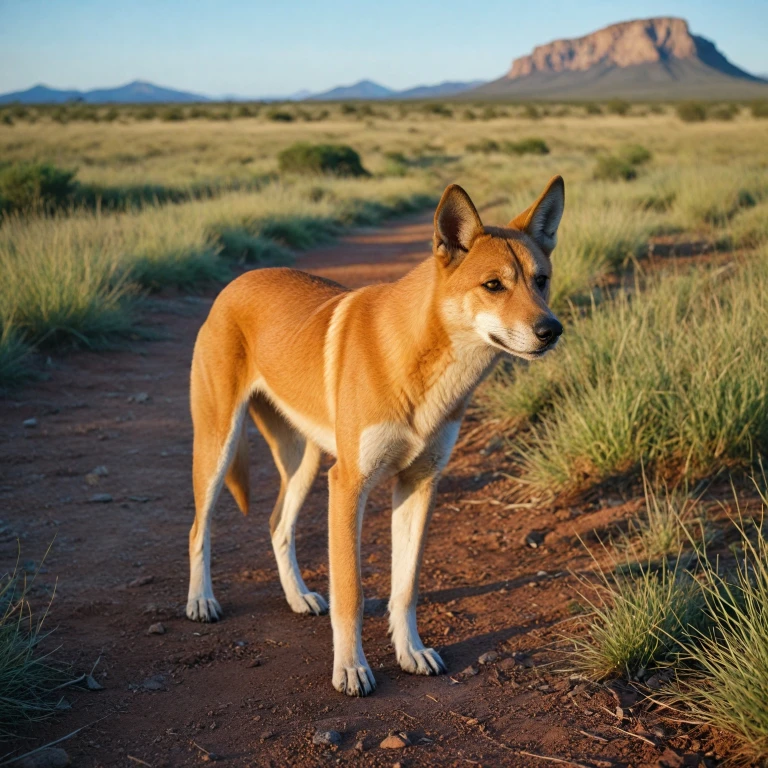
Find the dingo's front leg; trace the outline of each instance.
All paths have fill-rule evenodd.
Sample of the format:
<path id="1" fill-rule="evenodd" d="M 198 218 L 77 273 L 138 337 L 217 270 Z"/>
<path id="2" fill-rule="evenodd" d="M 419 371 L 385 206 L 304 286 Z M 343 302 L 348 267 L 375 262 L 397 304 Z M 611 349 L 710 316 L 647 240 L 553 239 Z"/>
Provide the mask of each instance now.
<path id="1" fill-rule="evenodd" d="M 425 647 L 418 634 L 416 615 L 419 574 L 429 520 L 433 509 L 438 477 L 414 477 L 402 472 L 397 481 L 393 494 L 392 539 L 392 588 L 389 606 L 390 618 L 390 631 L 398 662 L 403 670 L 414 674 L 435 675 L 446 672 L 446 667 L 438 653 L 434 649 Z"/>
<path id="2" fill-rule="evenodd" d="M 333 633 L 334 651 L 333 684 L 336 689 L 351 696 L 366 696 L 374 690 L 376 683 L 365 657 L 362 645 L 363 597 L 360 564 L 360 540 L 362 521 L 367 495 L 360 473 L 347 471 L 337 462 L 329 472 L 330 501 L 329 508 L 330 610 Z"/>

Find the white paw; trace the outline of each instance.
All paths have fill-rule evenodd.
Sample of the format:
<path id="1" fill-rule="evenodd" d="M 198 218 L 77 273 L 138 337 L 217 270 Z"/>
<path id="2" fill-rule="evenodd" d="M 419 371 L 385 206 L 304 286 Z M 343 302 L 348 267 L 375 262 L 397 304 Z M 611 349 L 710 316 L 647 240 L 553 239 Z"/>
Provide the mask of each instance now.
<path id="1" fill-rule="evenodd" d="M 327 613 L 329 609 L 328 604 L 324 597 L 314 592 L 298 593 L 288 602 L 293 611 L 300 614 L 305 614 L 322 615 Z"/>
<path id="2" fill-rule="evenodd" d="M 333 685 L 339 692 L 344 693 L 350 696 L 359 697 L 366 696 L 374 691 L 376 685 L 375 678 L 367 664 L 348 667 L 338 667 L 334 669 L 333 678 Z"/>
<path id="3" fill-rule="evenodd" d="M 429 675 L 437 675 L 447 673 L 447 667 L 439 655 L 433 648 L 423 648 L 421 649 L 409 648 L 403 653 L 398 653 L 397 656 L 399 664 L 404 671 L 414 674 Z"/>
<path id="4" fill-rule="evenodd" d="M 187 603 L 186 610 L 186 614 L 188 618 L 194 621 L 207 622 L 215 622 L 219 620 L 223 614 L 221 607 L 217 600 L 213 596 L 209 597 L 204 597 L 190 598 Z"/>

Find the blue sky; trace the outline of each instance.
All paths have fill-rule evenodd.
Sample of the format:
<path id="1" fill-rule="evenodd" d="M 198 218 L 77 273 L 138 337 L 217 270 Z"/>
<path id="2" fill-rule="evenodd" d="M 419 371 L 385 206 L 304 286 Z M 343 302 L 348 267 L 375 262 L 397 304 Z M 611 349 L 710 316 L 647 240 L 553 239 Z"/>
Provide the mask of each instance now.
<path id="1" fill-rule="evenodd" d="M 367 2 L 363 0 L 250 0 L 132 0 L 0 0 L 0 92 L 23 89 L 40 82 L 56 87 L 85 89 L 119 84 L 136 79 L 212 95 L 235 94 L 254 96 L 291 93 L 304 87 L 315 91 L 368 78 L 396 88 L 445 80 L 493 79 L 505 72 L 513 58 L 527 53 L 536 45 L 562 37 L 580 36 L 612 22 L 657 15 L 672 15 L 687 18 L 693 32 L 712 39 L 731 61 L 755 73 L 768 73 L 768 0 L 672 0 L 637 3 L 624 0 L 539 0 L 535 2 L 450 0 Z"/>

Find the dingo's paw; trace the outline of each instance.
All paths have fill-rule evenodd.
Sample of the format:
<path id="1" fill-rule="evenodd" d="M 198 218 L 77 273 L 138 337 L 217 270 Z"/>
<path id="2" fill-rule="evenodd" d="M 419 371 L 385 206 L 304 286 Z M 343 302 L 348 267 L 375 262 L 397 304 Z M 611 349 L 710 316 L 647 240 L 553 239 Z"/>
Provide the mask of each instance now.
<path id="1" fill-rule="evenodd" d="M 447 667 L 439 655 L 433 648 L 426 648 L 418 649 L 410 648 L 404 653 L 398 654 L 398 661 L 402 669 L 407 672 L 414 674 L 429 675 L 437 675 L 447 673 Z"/>
<path id="2" fill-rule="evenodd" d="M 339 667 L 334 670 L 333 679 L 333 685 L 337 690 L 350 696 L 361 697 L 372 693 L 376 686 L 375 678 L 367 664 L 349 667 Z"/>
<path id="3" fill-rule="evenodd" d="M 190 598 L 187 603 L 186 610 L 187 617 L 192 620 L 206 623 L 218 621 L 222 617 L 223 612 L 219 603 L 213 596 L 205 597 Z"/>

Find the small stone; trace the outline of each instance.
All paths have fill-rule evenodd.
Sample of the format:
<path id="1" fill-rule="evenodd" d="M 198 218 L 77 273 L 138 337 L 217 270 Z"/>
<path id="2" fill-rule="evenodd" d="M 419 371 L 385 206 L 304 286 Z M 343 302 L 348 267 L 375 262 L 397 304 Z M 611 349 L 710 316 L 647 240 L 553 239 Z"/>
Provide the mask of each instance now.
<path id="1" fill-rule="evenodd" d="M 538 548 L 543 544 L 544 540 L 544 536 L 541 532 L 537 531 L 531 531 L 526 535 L 524 540 L 526 545 L 532 548 Z"/>
<path id="2" fill-rule="evenodd" d="M 154 576 L 150 575 L 145 575 L 132 580 L 126 584 L 127 588 L 136 588 L 144 586 L 151 584 L 154 580 Z"/>
<path id="3" fill-rule="evenodd" d="M 153 635 L 162 635 L 166 633 L 166 629 L 160 621 L 151 625 L 150 626 L 147 633 Z"/>
<path id="4" fill-rule="evenodd" d="M 403 749 L 411 743 L 404 734 L 396 734 L 391 734 L 382 741 L 379 746 L 384 749 Z"/>
<path id="5" fill-rule="evenodd" d="M 85 475 L 85 481 L 87 485 L 92 486 L 97 486 L 100 481 L 100 477 L 93 473 L 89 473 Z"/>
<path id="6" fill-rule="evenodd" d="M 494 651 L 489 651 L 484 653 L 478 658 L 478 662 L 482 665 L 489 664 L 495 662 L 499 658 L 499 654 Z"/>
<path id="7" fill-rule="evenodd" d="M 103 477 L 108 476 L 109 473 L 107 467 L 104 465 L 99 465 L 92 470 L 91 474 L 95 475 L 99 477 Z"/>
<path id="8" fill-rule="evenodd" d="M 31 418 L 24 420 L 22 423 L 24 428 L 34 428 L 38 426 L 38 422 L 36 418 Z"/>
<path id="9" fill-rule="evenodd" d="M 148 678 L 143 682 L 141 687 L 145 690 L 150 691 L 158 691 L 165 690 L 165 675 L 155 675 L 155 676 Z"/>
<path id="10" fill-rule="evenodd" d="M 261 666 L 261 660 L 257 658 L 250 660 L 246 667 L 250 668 L 256 668 Z"/>
<path id="11" fill-rule="evenodd" d="M 646 680 L 645 685 L 646 683 L 647 687 L 653 690 L 658 690 L 662 684 L 660 679 L 658 675 L 654 674 Z"/>
<path id="12" fill-rule="evenodd" d="M 67 753 L 62 748 L 49 748 L 29 756 L 14 764 L 20 768 L 64 768 L 70 765 L 70 759 Z"/>
<path id="13" fill-rule="evenodd" d="M 92 495 L 89 501 L 91 503 L 109 503 L 113 501 L 113 497 L 109 494 L 105 493 L 101 493 Z"/>
<path id="14" fill-rule="evenodd" d="M 342 737 L 338 731 L 332 730 L 317 730 L 312 738 L 313 744 L 325 746 L 337 746 L 341 743 Z"/>
<path id="15" fill-rule="evenodd" d="M 105 688 L 90 674 L 86 676 L 86 687 L 90 690 L 94 691 L 98 690 L 102 690 Z"/>
<path id="16" fill-rule="evenodd" d="M 476 676 L 479 672 L 478 668 L 470 665 L 459 674 L 466 677 Z"/>
<path id="17" fill-rule="evenodd" d="M 354 746 L 354 750 L 358 752 L 362 752 L 365 751 L 365 747 L 364 742 L 362 739 L 358 739 L 360 740 L 357 740 Z"/>
<path id="18" fill-rule="evenodd" d="M 128 400 L 130 402 L 134 402 L 138 404 L 145 404 L 150 400 L 150 396 L 145 392 L 140 392 L 136 394 L 129 397 Z"/>
<path id="19" fill-rule="evenodd" d="M 262 732 L 259 737 L 261 742 L 262 742 L 266 741 L 274 736 L 274 732 L 268 730 Z"/>

